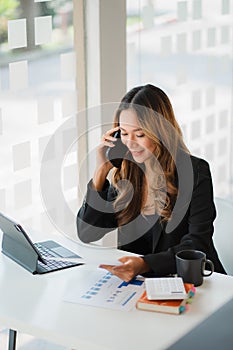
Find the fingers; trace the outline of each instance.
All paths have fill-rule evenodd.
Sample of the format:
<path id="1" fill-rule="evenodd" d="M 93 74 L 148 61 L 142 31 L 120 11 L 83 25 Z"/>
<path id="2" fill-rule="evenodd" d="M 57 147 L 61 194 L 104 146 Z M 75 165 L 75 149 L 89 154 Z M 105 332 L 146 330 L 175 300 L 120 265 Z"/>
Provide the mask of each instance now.
<path id="1" fill-rule="evenodd" d="M 98 266 L 101 268 L 103 268 L 105 269 L 114 275 L 125 281 L 125 282 L 129 282 L 133 277 L 131 273 L 129 275 L 128 271 L 125 271 L 125 267 L 122 265 L 123 268 L 121 269 L 118 268 L 122 266 L 118 266 L 102 264 Z"/>
<path id="2" fill-rule="evenodd" d="M 114 143 L 106 139 L 107 140 L 105 140 L 101 142 L 101 146 L 112 147 L 116 146 L 114 144 Z"/>
<path id="3" fill-rule="evenodd" d="M 119 131 L 119 127 L 115 127 L 115 128 L 108 130 L 102 137 L 102 144 L 106 145 L 107 146 L 113 147 L 114 145 L 114 143 L 113 142 L 117 140 L 116 138 L 112 136 L 118 129 Z"/>
<path id="4" fill-rule="evenodd" d="M 122 273 L 127 272 L 125 271 L 129 268 L 123 264 L 121 265 L 114 265 L 100 264 L 99 267 L 102 268 L 103 268 L 115 274 L 116 273 Z"/>
<path id="5" fill-rule="evenodd" d="M 131 265 L 126 263 L 127 264 L 117 265 L 110 265 L 102 264 L 98 266 L 101 268 L 103 268 L 110 272 L 114 275 L 127 282 L 129 282 L 135 275 L 134 270 Z"/>
<path id="6" fill-rule="evenodd" d="M 102 268 L 107 269 L 108 270 L 113 269 L 114 265 L 100 264 L 99 267 Z"/>
<path id="7" fill-rule="evenodd" d="M 117 260 L 123 263 L 127 262 L 133 258 L 130 256 L 124 256 L 122 257 Z"/>

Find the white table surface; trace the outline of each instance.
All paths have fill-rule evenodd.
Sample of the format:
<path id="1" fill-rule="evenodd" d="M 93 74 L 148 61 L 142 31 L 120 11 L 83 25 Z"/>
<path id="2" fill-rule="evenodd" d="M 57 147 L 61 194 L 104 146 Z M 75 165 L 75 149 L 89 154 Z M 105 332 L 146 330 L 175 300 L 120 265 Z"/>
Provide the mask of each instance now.
<path id="1" fill-rule="evenodd" d="M 195 297 L 187 313 L 179 315 L 174 315 L 135 310 L 128 312 L 119 311 L 68 303 L 62 300 L 66 289 L 82 282 L 86 275 L 97 268 L 93 265 L 84 265 L 43 275 L 33 275 L 1 253 L 0 258 L 0 321 L 4 326 L 79 350 L 111 350 L 151 349 L 155 350 L 164 349 L 181 337 L 217 309 L 233 297 L 233 277 L 215 273 L 211 276 L 206 278 L 202 286 L 198 287 Z M 75 243 L 62 236 L 51 239 L 62 242 L 61 243 L 84 257 L 95 257 L 103 260 L 113 256 L 118 257 L 125 255 L 125 252 L 113 249 L 90 248 Z"/>

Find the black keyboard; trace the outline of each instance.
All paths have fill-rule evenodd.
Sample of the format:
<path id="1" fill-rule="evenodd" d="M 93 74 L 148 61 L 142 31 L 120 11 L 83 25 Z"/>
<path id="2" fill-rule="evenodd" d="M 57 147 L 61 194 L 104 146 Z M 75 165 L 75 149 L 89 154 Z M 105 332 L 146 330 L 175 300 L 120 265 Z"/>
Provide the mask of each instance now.
<path id="1" fill-rule="evenodd" d="M 72 261 L 57 260 L 59 259 L 59 256 L 55 255 L 52 251 L 41 244 L 39 243 L 34 243 L 34 244 L 36 248 L 39 252 L 40 254 L 46 262 L 46 264 L 38 260 L 38 265 L 41 266 L 48 271 L 58 269 L 63 269 L 63 268 L 77 265 L 79 264 Z"/>

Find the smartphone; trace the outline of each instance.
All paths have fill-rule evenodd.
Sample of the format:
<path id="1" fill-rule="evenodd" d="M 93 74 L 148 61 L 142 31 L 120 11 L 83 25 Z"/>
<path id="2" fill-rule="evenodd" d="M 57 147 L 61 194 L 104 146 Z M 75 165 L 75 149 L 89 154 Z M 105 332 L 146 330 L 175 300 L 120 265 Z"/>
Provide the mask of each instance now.
<path id="1" fill-rule="evenodd" d="M 125 155 L 128 150 L 127 146 L 122 143 L 120 136 L 120 129 L 113 134 L 113 137 L 117 138 L 116 142 L 115 140 L 114 142 L 115 146 L 113 147 L 108 147 L 106 152 L 106 156 L 108 160 L 112 163 L 113 166 L 117 168 L 120 168 Z"/>

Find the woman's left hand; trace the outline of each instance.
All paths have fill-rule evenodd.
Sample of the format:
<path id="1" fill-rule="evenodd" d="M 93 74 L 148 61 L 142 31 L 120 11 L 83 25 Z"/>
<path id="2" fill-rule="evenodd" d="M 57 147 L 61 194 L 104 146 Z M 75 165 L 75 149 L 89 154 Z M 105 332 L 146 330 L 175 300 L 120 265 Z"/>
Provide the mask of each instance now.
<path id="1" fill-rule="evenodd" d="M 128 282 L 134 277 L 139 274 L 141 274 L 149 271 L 149 267 L 142 257 L 138 257 L 130 256 L 126 256 L 119 259 L 119 261 L 123 263 L 120 265 L 109 265 L 101 264 L 99 267 L 103 268 L 125 281 Z"/>

